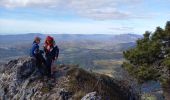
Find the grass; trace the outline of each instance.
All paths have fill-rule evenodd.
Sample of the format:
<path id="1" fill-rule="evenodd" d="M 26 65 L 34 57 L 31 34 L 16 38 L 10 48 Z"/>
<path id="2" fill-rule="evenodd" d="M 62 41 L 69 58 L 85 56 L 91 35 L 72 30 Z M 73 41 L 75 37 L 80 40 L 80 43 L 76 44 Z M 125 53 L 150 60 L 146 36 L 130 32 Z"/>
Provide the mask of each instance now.
<path id="1" fill-rule="evenodd" d="M 42 87 L 40 90 L 41 92 L 45 94 L 49 92 L 50 91 L 49 87 Z"/>
<path id="2" fill-rule="evenodd" d="M 124 93 L 127 92 L 127 89 L 120 90 L 124 87 L 119 87 L 122 86 L 119 82 L 114 80 L 111 78 L 105 75 L 97 74 L 88 72 L 82 69 L 78 68 L 73 68 L 67 72 L 67 75 L 70 76 L 70 81 L 68 86 L 68 90 L 69 90 L 75 94 L 76 94 L 74 99 L 76 100 L 80 100 L 84 95 L 90 92 L 94 92 L 95 91 L 101 96 L 103 100 L 107 99 L 116 100 L 122 100 L 127 99 L 127 95 L 126 97 Z"/>
<path id="3" fill-rule="evenodd" d="M 74 93 L 73 99 L 77 100 L 81 100 L 82 97 L 86 95 L 86 92 L 82 91 L 78 91 L 75 95 Z"/>
<path id="4" fill-rule="evenodd" d="M 92 70 L 95 72 L 107 75 L 111 77 L 117 77 L 115 76 L 117 73 L 117 69 L 120 69 L 121 68 L 122 60 L 116 60 L 110 59 L 108 60 L 96 60 L 93 62 L 95 66 L 96 67 Z"/>
<path id="5" fill-rule="evenodd" d="M 142 99 L 145 100 L 157 100 L 157 99 L 154 95 L 146 94 L 142 96 Z"/>

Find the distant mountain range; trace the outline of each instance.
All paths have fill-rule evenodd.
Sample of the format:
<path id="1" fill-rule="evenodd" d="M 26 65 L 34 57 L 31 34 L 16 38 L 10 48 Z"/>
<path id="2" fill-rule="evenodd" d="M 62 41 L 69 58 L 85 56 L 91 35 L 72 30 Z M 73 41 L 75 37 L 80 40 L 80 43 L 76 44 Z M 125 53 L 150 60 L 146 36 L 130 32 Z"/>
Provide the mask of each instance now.
<path id="1" fill-rule="evenodd" d="M 141 35 L 133 34 L 122 34 L 118 35 L 104 34 L 48 34 L 32 33 L 27 33 L 29 34 L 24 34 L 8 35 L 0 35 L 0 43 L 6 43 L 8 40 L 8 43 L 13 42 L 18 42 L 19 40 L 19 42 L 23 41 L 21 42 L 27 41 L 31 41 L 33 40 L 35 36 L 39 36 L 43 39 L 48 35 L 50 35 L 54 37 L 57 41 L 76 41 L 85 40 L 102 41 L 106 41 L 111 40 L 113 42 L 133 42 L 137 39 L 142 37 Z"/>

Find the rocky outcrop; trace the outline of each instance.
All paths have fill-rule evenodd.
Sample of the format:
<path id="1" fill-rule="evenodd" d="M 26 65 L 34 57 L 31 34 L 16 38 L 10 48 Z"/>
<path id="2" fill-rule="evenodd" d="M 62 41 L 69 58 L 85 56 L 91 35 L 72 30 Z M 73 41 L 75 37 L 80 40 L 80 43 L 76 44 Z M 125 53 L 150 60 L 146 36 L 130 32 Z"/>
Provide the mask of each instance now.
<path id="1" fill-rule="evenodd" d="M 81 100 L 79 99 L 85 100 L 89 100 L 89 98 L 93 98 L 95 100 L 132 100 L 138 99 L 138 96 L 134 93 L 130 92 L 130 87 L 126 84 L 124 82 L 115 80 L 107 76 L 86 71 L 80 68 L 79 68 L 75 65 L 60 65 L 53 69 L 54 73 L 54 78 L 49 79 L 45 76 L 41 76 L 37 71 L 37 69 L 35 63 L 35 59 L 34 59 L 30 57 L 24 57 L 8 62 L 7 64 L 2 66 L 0 76 L 0 92 L 1 100 Z"/>
<path id="2" fill-rule="evenodd" d="M 98 97 L 96 92 L 92 92 L 87 94 L 80 100 L 102 100 L 100 96 L 99 95 Z"/>

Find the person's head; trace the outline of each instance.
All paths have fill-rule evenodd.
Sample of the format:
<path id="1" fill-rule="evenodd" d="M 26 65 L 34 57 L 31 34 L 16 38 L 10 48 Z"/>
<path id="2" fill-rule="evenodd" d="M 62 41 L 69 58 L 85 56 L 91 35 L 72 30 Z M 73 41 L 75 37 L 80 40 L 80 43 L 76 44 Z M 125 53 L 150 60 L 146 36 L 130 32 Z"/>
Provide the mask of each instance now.
<path id="1" fill-rule="evenodd" d="M 49 36 L 47 36 L 46 39 L 45 43 L 48 45 L 53 46 L 54 45 L 54 41 L 53 37 Z"/>
<path id="2" fill-rule="evenodd" d="M 39 37 L 35 37 L 34 42 L 36 42 L 38 45 L 40 42 L 41 38 Z"/>

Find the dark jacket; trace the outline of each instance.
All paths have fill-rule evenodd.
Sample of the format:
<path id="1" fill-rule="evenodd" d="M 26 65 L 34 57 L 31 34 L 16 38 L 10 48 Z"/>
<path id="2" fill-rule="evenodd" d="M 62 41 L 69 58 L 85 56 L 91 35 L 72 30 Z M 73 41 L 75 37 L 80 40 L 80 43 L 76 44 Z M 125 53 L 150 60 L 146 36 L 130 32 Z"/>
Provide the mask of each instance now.
<path id="1" fill-rule="evenodd" d="M 59 53 L 59 49 L 58 46 L 54 46 L 56 47 L 53 47 L 52 51 L 47 51 L 45 47 L 44 49 L 46 58 L 48 59 L 55 60 L 55 57 L 59 58 L 58 57 Z"/>

